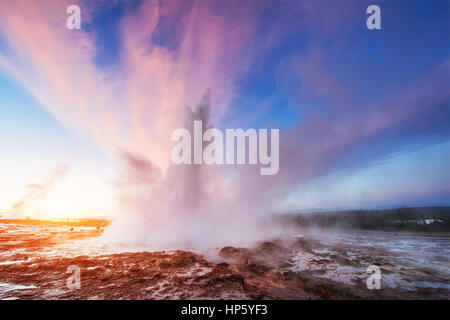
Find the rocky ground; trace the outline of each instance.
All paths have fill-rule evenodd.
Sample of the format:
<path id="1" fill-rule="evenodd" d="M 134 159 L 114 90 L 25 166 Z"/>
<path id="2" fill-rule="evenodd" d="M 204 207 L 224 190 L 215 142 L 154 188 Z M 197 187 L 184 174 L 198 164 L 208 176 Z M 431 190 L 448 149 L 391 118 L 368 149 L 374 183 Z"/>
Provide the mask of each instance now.
<path id="1" fill-rule="evenodd" d="M 125 252 L 102 245 L 95 245 L 95 240 L 103 231 L 103 225 L 73 225 L 61 223 L 20 221 L 4 221 L 0 222 L 0 299 L 368 299 L 449 299 L 450 288 L 449 237 L 445 235 L 395 235 L 375 233 L 368 234 L 356 233 L 325 235 L 315 232 L 304 232 L 295 237 L 283 240 L 277 239 L 257 243 L 247 248 L 229 246 L 217 249 L 213 258 L 189 251 Z M 382 289 L 369 291 L 366 284 L 366 267 L 374 264 L 380 266 L 382 273 Z M 69 266 L 79 266 L 80 272 L 81 288 L 69 290 L 67 286 L 67 279 L 72 275 L 66 272 Z"/>

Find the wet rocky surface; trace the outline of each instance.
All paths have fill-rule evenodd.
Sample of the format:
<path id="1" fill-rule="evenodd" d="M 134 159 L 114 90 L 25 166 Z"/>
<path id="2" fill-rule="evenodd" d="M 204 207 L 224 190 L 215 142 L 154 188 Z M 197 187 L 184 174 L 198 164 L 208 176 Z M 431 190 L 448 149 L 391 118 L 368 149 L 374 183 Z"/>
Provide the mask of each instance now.
<path id="1" fill-rule="evenodd" d="M 101 226 L 75 226 L 53 223 L 23 223 L 16 221 L 2 221 L 0 225 L 0 299 L 449 299 L 450 289 L 449 235 L 420 235 L 358 232 L 329 234 L 305 231 L 294 237 L 258 242 L 248 247 L 228 246 L 214 249 L 214 256 L 181 250 L 152 252 L 141 251 L 127 252 L 127 248 L 111 248 L 96 241 L 103 231 Z M 378 265 L 381 271 L 381 290 L 369 290 L 366 283 L 368 276 L 367 267 L 371 265 Z M 68 289 L 67 282 L 73 274 L 67 272 L 69 266 L 77 266 L 80 271 L 80 289 Z"/>

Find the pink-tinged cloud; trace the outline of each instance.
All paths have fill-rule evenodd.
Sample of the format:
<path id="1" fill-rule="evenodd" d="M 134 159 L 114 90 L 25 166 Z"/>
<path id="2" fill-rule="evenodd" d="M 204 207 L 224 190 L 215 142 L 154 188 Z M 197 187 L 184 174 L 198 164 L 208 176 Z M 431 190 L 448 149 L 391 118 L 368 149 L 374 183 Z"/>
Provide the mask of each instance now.
<path id="1" fill-rule="evenodd" d="M 8 50 L 0 56 L 0 66 L 18 79 L 39 101 L 48 110 L 62 123 L 79 132 L 92 134 L 100 144 L 107 145 L 108 137 L 118 136 L 120 116 L 115 98 L 112 94 L 117 87 L 117 83 L 110 83 L 105 80 L 106 75 L 98 72 L 92 62 L 95 52 L 94 40 L 84 33 L 68 30 L 65 26 L 67 16 L 66 7 L 74 2 L 64 1 L 1 1 L 0 26 L 2 34 L 6 40 Z M 88 9 L 83 16 L 88 18 Z"/>
<path id="2" fill-rule="evenodd" d="M 14 76 L 62 123 L 81 134 L 92 137 L 101 147 L 110 152 L 122 147 L 146 157 L 165 170 L 170 162 L 170 133 L 182 124 L 179 116 L 187 106 L 194 106 L 208 87 L 214 92 L 214 105 L 213 116 L 219 120 L 233 94 L 233 82 L 236 75 L 243 67 L 239 57 L 254 26 L 249 11 L 242 6 L 230 8 L 224 15 L 216 16 L 213 11 L 213 3 L 197 2 L 192 3 L 147 1 L 142 3 L 138 9 L 130 12 L 122 21 L 120 27 L 121 50 L 120 60 L 114 67 L 100 69 L 93 63 L 97 52 L 94 36 L 81 30 L 69 30 L 64 26 L 67 18 L 66 9 L 73 1 L 48 0 L 39 2 L 31 1 L 0 1 L 0 29 L 9 49 L 0 54 L 0 67 Z M 152 43 L 152 37 L 162 17 L 169 21 L 175 33 L 166 35 L 176 42 L 177 49 L 173 50 Z M 83 19 L 89 19 L 95 8 L 87 2 L 80 3 Z M 183 17 L 179 20 L 179 12 L 183 8 Z"/>
<path id="3" fill-rule="evenodd" d="M 180 20 L 178 12 L 183 2 L 169 2 L 169 4 L 158 5 L 157 1 L 149 1 L 144 3 L 138 12 L 127 17 L 122 25 L 124 77 L 124 87 L 130 118 L 129 141 L 133 150 L 137 150 L 146 155 L 152 154 L 151 159 L 159 164 L 167 162 L 172 143 L 168 139 L 173 129 L 185 125 L 182 117 L 187 106 L 194 107 L 208 87 L 213 91 L 213 116 L 218 120 L 224 111 L 233 93 L 233 82 L 237 73 L 243 66 L 239 59 L 246 41 L 253 29 L 251 17 L 234 11 L 216 17 L 213 12 L 212 3 L 194 2 L 192 6 L 184 8 L 185 12 Z M 173 30 L 169 37 L 179 37 L 176 50 L 152 44 L 150 40 L 162 15 Z"/>
<path id="4" fill-rule="evenodd" d="M 219 10 L 214 1 L 144 1 L 136 10 L 129 10 L 120 24 L 120 59 L 113 67 L 99 69 L 93 62 L 97 52 L 94 36 L 83 31 L 69 30 L 65 27 L 66 14 L 65 10 L 72 1 L 5 1 L 0 1 L 0 29 L 8 48 L 0 54 L 0 66 L 16 77 L 61 122 L 83 134 L 90 135 L 101 147 L 110 152 L 122 148 L 149 159 L 164 172 L 169 166 L 171 143 L 170 135 L 174 128 L 184 126 L 185 106 L 195 106 L 207 88 L 212 88 L 212 123 L 217 126 L 233 95 L 236 77 L 249 67 L 251 52 L 279 44 L 283 31 L 281 25 L 275 25 L 261 44 L 255 45 L 259 12 L 251 2 L 229 2 Z M 304 18 L 304 27 L 311 35 L 311 40 L 306 46 L 306 55 L 294 55 L 291 61 L 279 61 L 281 67 L 279 83 L 283 83 L 286 74 L 294 74 L 302 79 L 302 86 L 298 91 L 304 96 L 316 97 L 324 96 L 329 99 L 330 112 L 325 118 L 306 108 L 301 110 L 306 119 L 293 130 L 282 132 L 282 150 L 280 176 L 262 180 L 289 185 L 325 171 L 330 165 L 364 141 L 424 112 L 432 104 L 447 98 L 448 62 L 406 87 L 395 96 L 386 98 L 386 103 L 363 108 L 352 102 L 352 88 L 342 82 L 324 63 L 334 54 L 345 54 L 341 40 L 334 41 L 333 35 L 344 32 L 349 25 L 346 8 L 337 13 L 304 3 L 289 7 Z M 83 19 L 89 19 L 96 8 L 89 1 L 81 4 Z M 151 40 L 159 33 L 163 33 L 171 46 L 160 45 Z M 330 40 L 330 52 L 321 49 L 320 42 L 324 39 Z M 357 79 L 362 76 L 353 70 L 350 75 Z"/>

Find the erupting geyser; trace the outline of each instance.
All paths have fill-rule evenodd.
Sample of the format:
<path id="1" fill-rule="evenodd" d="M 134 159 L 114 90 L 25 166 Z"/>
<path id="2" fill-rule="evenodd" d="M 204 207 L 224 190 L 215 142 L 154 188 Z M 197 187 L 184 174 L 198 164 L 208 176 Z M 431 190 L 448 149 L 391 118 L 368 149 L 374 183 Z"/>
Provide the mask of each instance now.
<path id="1" fill-rule="evenodd" d="M 152 249 L 203 248 L 242 241 L 253 241 L 261 234 L 259 221 L 267 211 L 267 206 L 249 190 L 246 175 L 250 169 L 246 166 L 239 167 L 209 166 L 204 164 L 182 165 L 169 165 L 168 169 L 164 172 L 149 160 L 126 151 L 122 150 L 121 155 L 126 164 L 126 170 L 118 184 L 120 188 L 120 196 L 125 212 L 105 231 L 103 238 L 108 241 L 123 243 L 144 245 Z M 193 133 L 193 121 L 201 121 L 204 130 L 213 127 L 211 120 L 211 97 L 209 89 L 203 96 L 198 106 L 194 109 L 186 108 L 183 121 L 186 129 Z"/>

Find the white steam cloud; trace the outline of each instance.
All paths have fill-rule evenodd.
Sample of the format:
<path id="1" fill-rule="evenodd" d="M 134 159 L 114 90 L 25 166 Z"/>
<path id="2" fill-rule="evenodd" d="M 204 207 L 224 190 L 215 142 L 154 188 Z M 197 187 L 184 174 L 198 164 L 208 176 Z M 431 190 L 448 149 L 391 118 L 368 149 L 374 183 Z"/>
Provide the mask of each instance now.
<path id="1" fill-rule="evenodd" d="M 147 246 L 151 249 L 209 248 L 215 246 L 252 241 L 267 236 L 268 228 L 262 228 L 263 218 L 268 212 L 268 201 L 254 193 L 256 186 L 246 192 L 248 181 L 245 176 L 252 169 L 257 177 L 258 171 L 247 166 L 236 167 L 207 165 L 173 165 L 164 173 L 147 159 L 135 155 L 125 150 L 121 150 L 120 154 L 126 165 L 126 169 L 117 184 L 120 190 L 120 199 L 125 211 L 105 232 L 103 236 L 105 241 Z M 192 133 L 194 120 L 202 121 L 203 130 L 213 127 L 210 119 L 211 101 L 209 90 L 194 110 L 188 108 L 184 116 L 186 126 Z"/>

